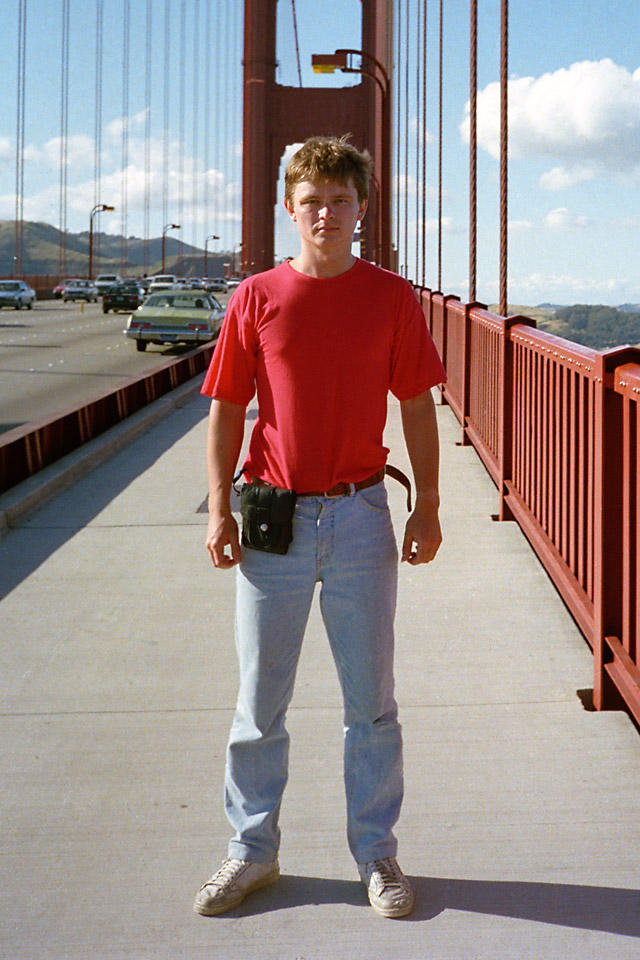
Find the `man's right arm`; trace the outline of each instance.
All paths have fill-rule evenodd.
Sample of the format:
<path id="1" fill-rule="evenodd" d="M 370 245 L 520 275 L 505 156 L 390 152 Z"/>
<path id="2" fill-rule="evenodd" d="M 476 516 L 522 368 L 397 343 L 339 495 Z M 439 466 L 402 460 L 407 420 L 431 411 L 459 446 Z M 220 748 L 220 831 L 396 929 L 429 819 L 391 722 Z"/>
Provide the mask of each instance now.
<path id="1" fill-rule="evenodd" d="M 207 443 L 207 462 L 209 482 L 209 520 L 207 530 L 206 545 L 215 567 L 227 570 L 241 561 L 241 554 L 238 526 L 231 510 L 230 502 L 232 482 L 242 447 L 246 410 L 244 406 L 213 398 L 210 410 Z"/>

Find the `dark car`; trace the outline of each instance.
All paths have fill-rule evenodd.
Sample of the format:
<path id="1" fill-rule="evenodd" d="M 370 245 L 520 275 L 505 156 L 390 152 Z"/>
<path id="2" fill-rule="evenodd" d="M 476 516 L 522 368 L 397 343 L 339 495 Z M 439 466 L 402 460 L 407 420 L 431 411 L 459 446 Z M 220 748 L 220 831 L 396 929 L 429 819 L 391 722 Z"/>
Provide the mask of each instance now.
<path id="1" fill-rule="evenodd" d="M 123 283 L 112 285 L 103 295 L 103 311 L 105 314 L 112 310 L 116 312 L 121 311 L 130 312 L 137 309 L 144 301 L 145 294 L 141 286 L 135 282 Z"/>

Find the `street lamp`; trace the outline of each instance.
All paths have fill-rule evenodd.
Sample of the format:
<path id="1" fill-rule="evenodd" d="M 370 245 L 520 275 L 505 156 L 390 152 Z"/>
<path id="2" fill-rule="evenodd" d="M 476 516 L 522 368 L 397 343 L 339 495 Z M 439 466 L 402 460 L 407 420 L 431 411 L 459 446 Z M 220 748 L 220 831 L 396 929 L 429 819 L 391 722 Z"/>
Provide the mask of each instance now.
<path id="1" fill-rule="evenodd" d="M 179 230 L 181 226 L 171 223 L 166 225 L 163 229 L 162 238 L 162 273 L 165 274 L 165 245 L 166 235 L 167 231 L 175 229 Z"/>
<path id="2" fill-rule="evenodd" d="M 205 240 L 205 244 L 204 267 L 204 276 L 207 277 L 208 275 L 207 268 L 208 270 L 207 263 L 208 252 L 207 245 L 209 240 L 218 240 L 221 238 L 216 235 L 209 235 Z"/>
<path id="3" fill-rule="evenodd" d="M 92 281 L 93 267 L 93 219 L 96 213 L 108 211 L 112 211 L 116 208 L 110 205 L 101 203 L 95 205 L 90 212 L 89 252 L 88 279 Z"/>
<path id="4" fill-rule="evenodd" d="M 364 51 L 353 49 L 338 49 L 332 54 L 320 54 L 312 55 L 312 68 L 315 73 L 332 73 L 337 69 L 345 73 L 359 73 L 369 77 L 375 81 L 381 91 L 381 133 L 382 139 L 380 161 L 380 182 L 378 192 L 379 215 L 376 224 L 376 239 L 377 259 L 380 265 L 386 268 L 391 269 L 391 228 L 390 219 L 391 195 L 391 81 L 383 64 L 374 56 Z M 352 57 L 359 57 L 361 62 L 358 66 L 354 66 Z M 371 62 L 371 67 L 364 66 L 363 60 Z"/>

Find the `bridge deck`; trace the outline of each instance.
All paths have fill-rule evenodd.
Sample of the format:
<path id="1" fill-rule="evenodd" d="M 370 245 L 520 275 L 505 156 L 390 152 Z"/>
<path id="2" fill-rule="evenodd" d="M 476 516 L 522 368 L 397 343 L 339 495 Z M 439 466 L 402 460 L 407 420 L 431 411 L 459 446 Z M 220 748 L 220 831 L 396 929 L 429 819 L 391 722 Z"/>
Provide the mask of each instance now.
<path id="1" fill-rule="evenodd" d="M 455 446 L 460 430 L 447 408 L 441 408 L 444 547 L 431 568 L 401 570 L 397 673 L 406 744 L 406 800 L 399 828 L 401 863 L 416 885 L 417 909 L 407 921 L 383 921 L 368 908 L 346 846 L 341 771 L 341 713 L 337 685 L 317 610 L 312 615 L 290 718 L 292 738 L 291 775 L 283 810 L 282 881 L 224 917 L 209 920 L 192 915 L 191 902 L 198 887 L 224 854 L 228 832 L 220 801 L 224 746 L 235 697 L 236 673 L 232 637 L 233 575 L 213 572 L 202 547 L 205 517 L 197 511 L 207 492 L 203 454 L 207 402 L 193 393 L 188 402 L 20 523 L 0 541 L 3 611 L 1 752 L 4 835 L 2 863 L 1 954 L 14 960 L 143 960 L 209 960 L 334 960 L 515 960 L 632 959 L 640 950 L 640 751 L 637 732 L 625 714 L 586 711 L 593 656 L 515 524 L 493 523 L 497 494 L 472 449 Z M 392 406 L 388 434 L 392 462 L 404 466 L 397 406 Z M 404 518 L 402 488 L 389 484 L 395 519 L 400 530 Z"/>

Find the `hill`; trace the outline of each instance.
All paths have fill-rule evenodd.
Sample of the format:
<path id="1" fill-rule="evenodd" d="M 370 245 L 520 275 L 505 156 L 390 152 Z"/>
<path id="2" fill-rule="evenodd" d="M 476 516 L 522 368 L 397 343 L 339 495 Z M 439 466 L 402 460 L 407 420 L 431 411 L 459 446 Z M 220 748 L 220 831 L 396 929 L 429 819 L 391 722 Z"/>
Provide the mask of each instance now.
<path id="1" fill-rule="evenodd" d="M 23 275 L 58 275 L 61 231 L 47 223 L 25 221 L 23 225 Z M 204 250 L 185 243 L 168 234 L 165 240 L 165 270 L 174 272 L 182 259 L 182 275 L 201 275 L 204 271 Z M 94 275 L 99 264 L 99 272 L 120 272 L 122 236 L 95 232 L 93 239 Z M 89 232 L 66 233 L 66 275 L 87 276 L 89 257 Z M 0 220 L 0 276 L 12 276 L 14 269 L 15 239 L 15 221 Z M 145 271 L 145 240 L 130 236 L 127 240 L 125 274 L 140 275 Z M 156 273 L 162 269 L 162 237 L 148 240 L 148 273 Z M 233 254 L 226 252 L 213 253 L 208 251 L 207 271 L 211 276 L 224 275 L 224 262 L 229 263 Z"/>
<path id="2" fill-rule="evenodd" d="M 588 304 L 578 304 L 570 306 L 554 306 L 546 303 L 535 307 L 508 305 L 508 315 L 520 314 L 536 320 L 538 328 L 556 336 L 599 350 L 626 344 L 640 344 L 640 305 L 624 304 L 618 307 Z M 498 309 L 497 304 L 488 308 L 495 313 Z"/>

